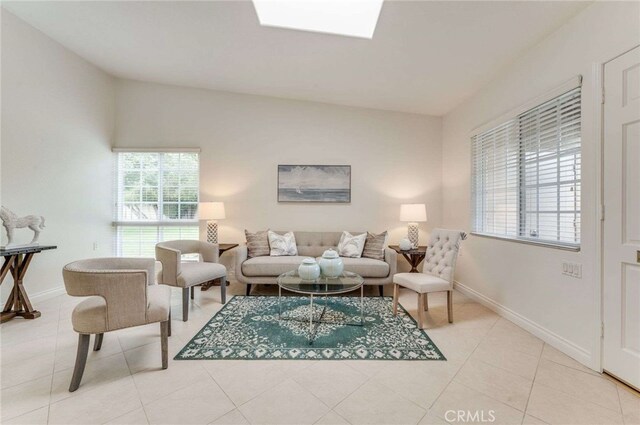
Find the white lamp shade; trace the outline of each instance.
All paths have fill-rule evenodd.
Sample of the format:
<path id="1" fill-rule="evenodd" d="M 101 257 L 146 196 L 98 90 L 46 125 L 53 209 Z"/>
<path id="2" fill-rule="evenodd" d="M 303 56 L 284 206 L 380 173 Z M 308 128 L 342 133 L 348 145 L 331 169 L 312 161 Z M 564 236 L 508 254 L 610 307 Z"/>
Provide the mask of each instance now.
<path id="1" fill-rule="evenodd" d="M 401 204 L 400 217 L 400 221 L 407 222 L 426 222 L 427 220 L 426 208 L 425 204 Z"/>
<path id="2" fill-rule="evenodd" d="M 199 219 L 204 220 L 210 220 L 225 219 L 225 210 L 223 202 L 204 202 L 199 204 Z"/>

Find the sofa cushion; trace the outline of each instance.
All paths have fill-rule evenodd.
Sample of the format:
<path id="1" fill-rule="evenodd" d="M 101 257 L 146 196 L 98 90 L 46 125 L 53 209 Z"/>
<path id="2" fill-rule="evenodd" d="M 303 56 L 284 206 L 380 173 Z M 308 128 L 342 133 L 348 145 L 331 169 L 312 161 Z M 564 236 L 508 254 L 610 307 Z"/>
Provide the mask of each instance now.
<path id="1" fill-rule="evenodd" d="M 302 256 L 271 256 L 267 257 L 257 257 L 248 259 L 242 263 L 242 271 L 243 275 L 251 277 L 270 276 L 268 277 L 278 276 L 281 274 L 289 271 L 296 270 L 304 258 L 309 258 Z"/>
<path id="2" fill-rule="evenodd" d="M 344 266 L 344 270 L 359 274 L 360 275 L 365 278 L 378 278 L 387 277 L 389 274 L 389 264 L 383 261 L 366 258 L 349 258 L 343 257 L 342 259 Z"/>
<path id="3" fill-rule="evenodd" d="M 270 230 L 268 232 L 268 237 L 270 249 L 270 256 L 296 256 L 298 255 L 296 243 L 295 236 L 293 232 L 287 232 L 281 235 Z"/>
<path id="4" fill-rule="evenodd" d="M 226 276 L 226 269 L 224 265 L 218 263 L 200 262 L 183 262 L 181 265 L 181 272 L 177 279 L 177 286 L 185 288 L 203 283 Z"/>
<path id="5" fill-rule="evenodd" d="M 246 243 L 248 250 L 248 256 L 251 257 L 267 256 L 270 254 L 270 250 L 268 236 L 268 231 L 260 231 L 252 233 L 245 229 Z"/>
<path id="6" fill-rule="evenodd" d="M 387 231 L 377 235 L 367 232 L 366 242 L 362 253 L 362 257 L 366 258 L 370 258 L 380 260 L 384 260 L 384 252 L 386 244 L 387 236 Z"/>
<path id="7" fill-rule="evenodd" d="M 344 231 L 338 244 L 337 249 L 338 253 L 341 257 L 360 258 L 362 254 L 367 236 L 367 232 L 359 235 L 353 235 L 346 231 Z"/>

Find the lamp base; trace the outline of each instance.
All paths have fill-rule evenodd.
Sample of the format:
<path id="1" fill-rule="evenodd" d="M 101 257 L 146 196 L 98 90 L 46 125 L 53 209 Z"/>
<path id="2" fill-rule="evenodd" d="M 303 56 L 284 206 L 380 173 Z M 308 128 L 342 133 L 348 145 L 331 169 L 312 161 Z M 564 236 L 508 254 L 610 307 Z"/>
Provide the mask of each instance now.
<path id="1" fill-rule="evenodd" d="M 408 238 L 414 248 L 418 248 L 419 238 L 419 228 L 417 223 L 409 223 L 408 226 Z"/>
<path id="2" fill-rule="evenodd" d="M 215 244 L 218 244 L 218 226 L 216 221 L 208 221 L 207 224 L 207 242 Z"/>

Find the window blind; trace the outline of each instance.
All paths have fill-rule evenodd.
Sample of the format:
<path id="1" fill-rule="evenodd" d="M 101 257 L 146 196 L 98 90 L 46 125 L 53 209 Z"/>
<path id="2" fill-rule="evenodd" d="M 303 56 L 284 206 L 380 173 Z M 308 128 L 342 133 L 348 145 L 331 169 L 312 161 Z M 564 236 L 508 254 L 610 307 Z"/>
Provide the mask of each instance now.
<path id="1" fill-rule="evenodd" d="M 125 151 L 116 153 L 116 160 L 115 227 L 115 248 L 117 256 L 135 256 L 155 257 L 155 244 L 161 241 L 176 239 L 198 239 L 199 233 L 197 214 L 199 191 L 199 154 L 195 152 L 176 152 Z"/>
<path id="2" fill-rule="evenodd" d="M 548 101 L 534 107 L 495 127 L 472 136 L 472 226 L 475 233 L 571 246 L 580 246 L 581 126 L 581 87 L 576 87 Z"/>

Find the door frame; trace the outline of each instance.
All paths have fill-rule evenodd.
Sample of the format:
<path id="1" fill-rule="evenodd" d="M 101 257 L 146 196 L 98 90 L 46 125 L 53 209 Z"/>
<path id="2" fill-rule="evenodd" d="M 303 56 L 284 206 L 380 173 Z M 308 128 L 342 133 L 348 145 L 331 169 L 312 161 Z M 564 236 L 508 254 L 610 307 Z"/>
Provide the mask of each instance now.
<path id="1" fill-rule="evenodd" d="M 606 213 L 604 206 L 604 158 L 605 152 L 604 127 L 605 114 L 604 107 L 606 95 L 604 91 L 605 73 L 605 65 L 639 47 L 639 43 L 601 63 L 593 63 L 592 67 L 593 77 L 593 88 L 599 100 L 595 105 L 594 134 L 599 142 L 596 161 L 597 165 L 596 173 L 597 177 L 596 188 L 596 214 L 598 218 L 596 228 L 596 256 L 600 260 L 596 262 L 596 273 L 599 283 L 595 302 L 598 307 L 599 324 L 593 333 L 597 335 L 598 349 L 594 351 L 594 356 L 597 362 L 598 371 L 602 373 L 604 369 L 604 287 L 605 283 L 604 272 L 604 220 Z"/>

